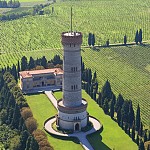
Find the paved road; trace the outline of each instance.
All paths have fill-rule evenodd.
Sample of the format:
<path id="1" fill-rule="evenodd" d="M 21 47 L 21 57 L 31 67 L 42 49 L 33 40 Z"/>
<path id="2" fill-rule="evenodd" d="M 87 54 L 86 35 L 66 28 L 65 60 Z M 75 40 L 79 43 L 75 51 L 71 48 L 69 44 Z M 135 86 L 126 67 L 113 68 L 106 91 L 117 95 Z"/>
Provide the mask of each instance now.
<path id="1" fill-rule="evenodd" d="M 66 134 L 60 133 L 56 131 L 52 128 L 52 124 L 56 121 L 56 119 L 54 116 L 53 118 L 46 122 L 45 125 L 45 130 L 50 133 L 55 135 L 69 137 L 77 137 L 80 141 L 81 145 L 83 146 L 85 150 L 94 150 L 90 143 L 89 142 L 86 137 L 87 135 L 95 132 L 101 128 L 102 126 L 98 120 L 92 117 L 89 117 L 90 122 L 92 122 L 93 126 L 94 127 L 90 130 L 86 132 L 76 132 L 72 134 Z M 57 101 L 53 95 L 51 91 L 45 91 L 45 93 L 52 103 L 57 110 Z"/>
<path id="2" fill-rule="evenodd" d="M 52 103 L 55 108 L 57 109 L 57 100 L 56 99 L 53 95 L 52 91 L 45 91 L 45 93 L 49 99 Z"/>

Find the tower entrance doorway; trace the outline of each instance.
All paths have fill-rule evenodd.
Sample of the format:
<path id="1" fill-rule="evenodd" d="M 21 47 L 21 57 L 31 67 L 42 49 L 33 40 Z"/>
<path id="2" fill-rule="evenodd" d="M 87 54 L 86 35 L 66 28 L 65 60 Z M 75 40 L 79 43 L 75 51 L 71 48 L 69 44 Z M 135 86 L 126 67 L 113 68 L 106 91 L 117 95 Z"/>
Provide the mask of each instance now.
<path id="1" fill-rule="evenodd" d="M 80 127 L 79 129 L 79 123 L 76 123 L 75 127 L 75 131 L 79 131 Z"/>

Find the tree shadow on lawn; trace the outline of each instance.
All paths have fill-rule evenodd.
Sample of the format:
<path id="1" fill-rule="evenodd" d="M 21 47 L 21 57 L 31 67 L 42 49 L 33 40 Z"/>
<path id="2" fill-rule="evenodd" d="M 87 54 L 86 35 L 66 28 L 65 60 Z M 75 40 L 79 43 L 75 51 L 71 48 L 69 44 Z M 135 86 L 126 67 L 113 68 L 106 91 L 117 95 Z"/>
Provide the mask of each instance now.
<path id="1" fill-rule="evenodd" d="M 102 142 L 102 136 L 100 135 L 101 131 L 98 131 L 94 133 L 87 136 L 87 138 L 90 143 L 94 149 L 95 150 L 101 150 L 99 149 L 104 150 L 111 150 L 111 148 L 110 148 L 106 145 L 104 145 L 106 144 Z"/>
<path id="2" fill-rule="evenodd" d="M 78 138 L 74 137 L 66 137 L 54 135 L 50 135 L 53 137 L 61 140 L 72 141 L 77 144 L 80 144 L 80 142 Z"/>

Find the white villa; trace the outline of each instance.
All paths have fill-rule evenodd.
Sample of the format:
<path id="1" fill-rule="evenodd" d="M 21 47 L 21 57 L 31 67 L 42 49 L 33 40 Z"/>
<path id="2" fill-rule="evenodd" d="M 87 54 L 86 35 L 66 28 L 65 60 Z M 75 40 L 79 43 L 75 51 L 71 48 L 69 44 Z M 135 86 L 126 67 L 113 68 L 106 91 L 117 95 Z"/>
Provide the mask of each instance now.
<path id="1" fill-rule="evenodd" d="M 52 69 L 35 70 L 29 71 L 23 71 L 19 72 L 20 76 L 20 87 L 22 91 L 27 91 L 43 87 L 50 86 L 62 86 L 63 70 L 62 70 L 59 68 L 54 68 Z"/>

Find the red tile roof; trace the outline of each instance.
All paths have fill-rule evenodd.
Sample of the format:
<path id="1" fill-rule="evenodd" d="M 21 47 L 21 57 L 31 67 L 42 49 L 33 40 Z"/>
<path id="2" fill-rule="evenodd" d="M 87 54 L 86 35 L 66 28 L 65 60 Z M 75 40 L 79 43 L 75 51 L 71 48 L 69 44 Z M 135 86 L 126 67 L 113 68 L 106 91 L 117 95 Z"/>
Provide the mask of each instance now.
<path id="1" fill-rule="evenodd" d="M 33 75 L 44 74 L 52 73 L 57 74 L 63 74 L 63 70 L 59 68 L 52 68 L 54 69 L 49 69 L 37 70 L 27 71 L 23 71 L 19 72 L 20 76 L 23 78 L 31 78 Z"/>

